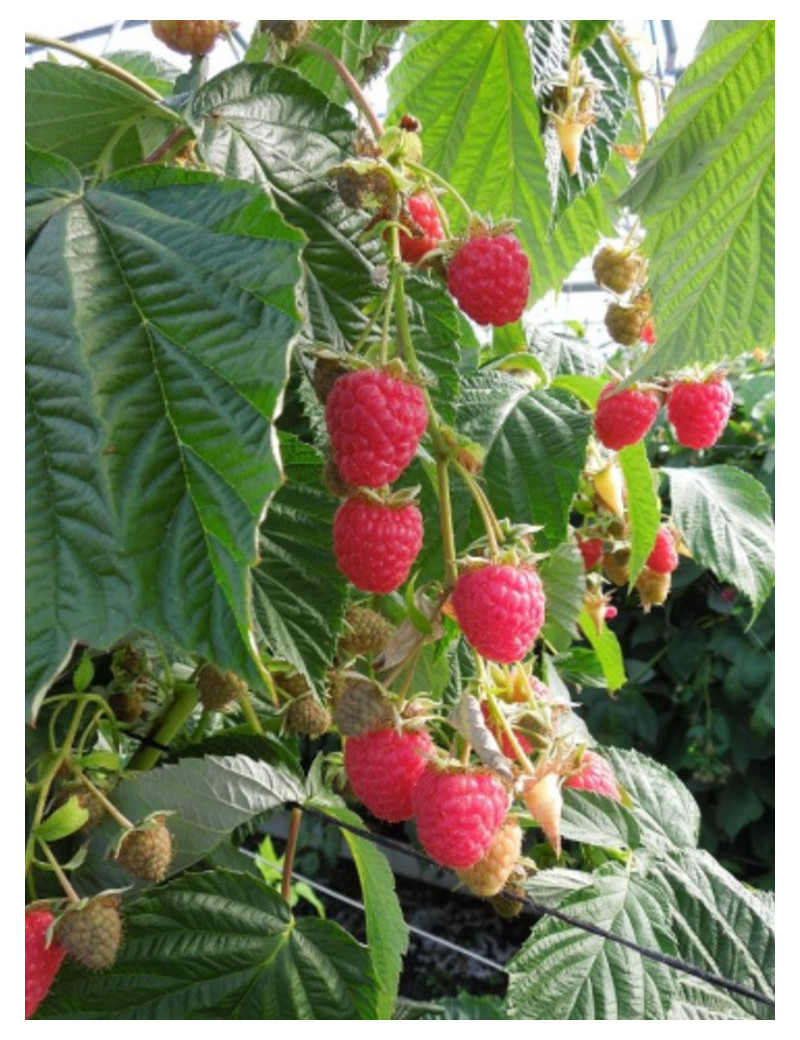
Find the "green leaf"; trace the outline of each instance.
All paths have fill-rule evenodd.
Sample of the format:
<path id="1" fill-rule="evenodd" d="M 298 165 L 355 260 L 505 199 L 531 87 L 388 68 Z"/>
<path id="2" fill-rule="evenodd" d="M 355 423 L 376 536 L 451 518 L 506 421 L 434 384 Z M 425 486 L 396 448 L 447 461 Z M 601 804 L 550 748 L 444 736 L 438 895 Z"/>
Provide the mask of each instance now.
<path id="1" fill-rule="evenodd" d="M 775 971 L 775 934 L 774 907 L 757 893 L 752 892 L 725 870 L 704 850 L 681 850 L 652 862 L 648 870 L 648 879 L 660 885 L 671 911 L 672 929 L 677 941 L 679 956 L 693 965 L 774 999 Z M 768 1019 L 774 1017 L 774 1008 L 735 993 L 728 993 L 727 997 L 739 1007 L 746 1017 Z"/>
<path id="2" fill-rule="evenodd" d="M 609 849 L 636 849 L 640 843 L 640 831 L 635 818 L 627 809 L 614 800 L 592 792 L 563 788 L 564 803 L 561 819 L 561 833 L 564 838 Z"/>
<path id="3" fill-rule="evenodd" d="M 367 937 L 374 974 L 380 989 L 377 1003 L 378 1019 L 391 1019 L 397 996 L 404 955 L 408 950 L 409 929 L 404 920 L 395 889 L 395 881 L 390 865 L 384 854 L 376 844 L 355 834 L 344 826 L 341 832 L 349 848 L 358 872 L 365 908 Z M 363 822 L 357 814 L 347 809 L 328 805 L 325 812 L 346 824 L 363 827 Z"/>
<path id="4" fill-rule="evenodd" d="M 89 973 L 66 963 L 47 1001 L 39 1011 L 39 1018 L 76 1019 L 243 1020 L 374 1019 L 377 989 L 366 949 L 334 923 L 316 918 L 294 918 L 285 902 L 266 883 L 251 875 L 219 871 L 187 875 L 131 903 L 125 910 L 125 938 L 114 967 L 103 973 Z"/>
<path id="5" fill-rule="evenodd" d="M 133 629 L 153 630 L 231 670 L 258 677 L 252 662 L 248 571 L 256 556 L 256 528 L 266 501 L 282 481 L 272 428 L 286 378 L 288 352 L 299 323 L 294 297 L 300 240 L 253 186 L 218 182 L 208 174 L 152 168 L 114 178 L 57 211 L 40 230 L 27 255 L 26 442 L 28 688 L 33 707 L 78 640 L 96 647 L 106 647 Z"/>
<path id="6" fill-rule="evenodd" d="M 39 230 L 54 214 L 74 200 L 82 192 L 82 179 L 78 170 L 68 160 L 26 147 L 25 163 L 26 201 L 25 223 L 26 251 Z"/>
<path id="7" fill-rule="evenodd" d="M 176 80 L 181 74 L 181 70 L 177 67 L 159 56 L 146 52 L 124 50 L 110 53 L 104 55 L 105 59 L 129 72 L 165 97 L 171 94 Z"/>
<path id="8" fill-rule="evenodd" d="M 35 829 L 36 836 L 43 841 L 50 842 L 56 841 L 78 831 L 87 821 L 89 817 L 89 811 L 80 804 L 77 798 L 73 794 L 67 802 L 56 809 Z"/>
<path id="9" fill-rule="evenodd" d="M 546 594 L 546 616 L 543 631 L 544 638 L 557 649 L 566 649 L 574 638 L 577 622 L 582 609 L 586 586 L 582 559 L 576 546 L 571 542 L 565 542 L 539 563 L 538 568 Z"/>
<path id="10" fill-rule="evenodd" d="M 382 51 L 375 51 L 376 43 L 387 49 L 383 52 L 388 63 L 389 48 L 398 35 L 397 31 L 383 29 L 367 21 L 351 20 L 327 20 L 314 23 L 308 39 L 323 47 L 339 59 L 360 84 L 371 78 L 367 74 L 372 66 L 372 55 L 379 62 Z M 296 49 L 290 53 L 287 60 L 310 82 L 327 96 L 341 105 L 352 100 L 339 75 L 328 62 L 320 60 L 318 56 Z"/>
<path id="11" fill-rule="evenodd" d="M 634 815 L 641 832 L 641 845 L 654 849 L 668 849 L 676 847 L 696 847 L 699 838 L 700 814 L 698 806 L 690 792 L 672 772 L 664 766 L 634 750 L 604 748 L 604 753 L 610 762 L 617 780 L 624 788 L 634 804 Z"/>
<path id="12" fill-rule="evenodd" d="M 314 683 L 320 685 L 333 657 L 343 614 L 347 584 L 337 568 L 332 549 L 332 525 L 337 503 L 324 488 L 322 481 L 322 459 L 314 448 L 289 435 L 282 435 L 281 444 L 285 464 L 286 482 L 273 498 L 260 532 L 259 561 L 253 572 L 254 606 L 257 619 L 272 654 L 291 663 Z"/>
<path id="13" fill-rule="evenodd" d="M 747 1019 L 751 1018 L 726 991 L 714 985 L 687 975 L 679 979 L 675 997 L 668 1015 L 669 1020 L 700 1020 L 705 1021 Z"/>
<path id="14" fill-rule="evenodd" d="M 286 770 L 239 754 L 225 757 L 188 758 L 120 782 L 114 789 L 113 800 L 118 809 L 135 824 L 156 811 L 167 810 L 174 814 L 167 819 L 175 850 L 169 873 L 174 874 L 198 862 L 237 828 L 266 813 L 290 802 L 301 802 L 304 794 L 302 780 Z M 116 826 L 107 822 L 93 833 L 91 864 L 95 876 L 106 888 L 130 884 L 130 876 L 122 869 L 104 858 L 110 844 L 118 835 Z"/>
<path id="15" fill-rule="evenodd" d="M 774 524 L 771 515 L 771 501 L 763 486 L 753 476 L 734 466 L 721 465 L 699 468 L 663 468 L 669 479 L 673 518 L 696 562 L 713 571 L 720 581 L 732 584 L 751 599 L 756 614 L 770 594 L 775 576 Z"/>
<path id="16" fill-rule="evenodd" d="M 700 45 L 696 59 L 682 75 L 669 99 L 667 113 L 645 150 L 636 177 L 621 202 L 638 213 L 647 232 L 643 248 L 650 258 L 649 279 L 659 343 L 637 370 L 636 377 L 666 372 L 694 362 L 712 362 L 771 344 L 774 338 L 775 110 L 774 83 L 774 21 L 756 20 L 747 22 L 712 22 Z"/>
<path id="17" fill-rule="evenodd" d="M 633 586 L 654 546 L 661 519 L 661 503 L 656 491 L 654 476 L 649 464 L 644 440 L 619 450 L 618 456 L 627 491 L 627 505 L 630 536 L 629 584 Z"/>
<path id="18" fill-rule="evenodd" d="M 509 518 L 512 522 L 539 525 L 544 529 L 537 534 L 537 547 L 553 547 L 565 541 L 568 531 L 569 512 L 585 461 L 586 446 L 591 427 L 591 417 L 563 392 L 531 391 L 522 383 L 504 374 L 487 372 L 464 381 L 456 415 L 459 432 L 484 447 L 487 452 L 483 468 L 488 496 L 498 516 Z"/>
<path id="19" fill-rule="evenodd" d="M 508 964 L 509 983 L 506 1004 L 510 1017 L 543 1020 L 571 1020 L 664 1019 L 672 1000 L 675 983 L 672 972 L 665 966 L 613 941 L 550 918 L 544 918 L 534 927 L 530 938 Z M 669 907 L 665 896 L 654 885 L 612 864 L 595 872 L 591 886 L 585 885 L 561 901 L 559 910 L 651 949 L 674 955 L 675 945 L 669 933 Z"/>
<path id="20" fill-rule="evenodd" d="M 103 175 L 139 163 L 159 141 L 165 139 L 180 120 L 178 116 L 132 87 L 104 73 L 92 69 L 42 62 L 26 70 L 26 141 L 32 147 L 60 155 L 70 160 L 83 172 L 91 172 L 96 166 Z"/>
<path id="21" fill-rule="evenodd" d="M 605 381 L 599 379 L 605 367 L 605 361 L 599 349 L 580 339 L 565 335 L 556 336 L 534 327 L 528 333 L 529 350 L 539 361 L 549 377 L 554 380 L 562 376 L 579 377 L 593 377 L 599 384 L 597 396 Z"/>
<path id="22" fill-rule="evenodd" d="M 629 103 L 629 74 L 609 40 L 599 35 L 609 22 L 571 22 L 567 20 L 533 20 L 528 25 L 528 39 L 534 71 L 534 88 L 539 105 L 545 112 L 559 109 L 553 97 L 553 87 L 566 85 L 569 55 L 583 51 L 581 61 L 588 81 L 595 85 L 590 108 L 595 121 L 584 129 L 580 141 L 579 165 L 575 175 L 570 174 L 562 153 L 554 122 L 548 119 L 543 132 L 544 149 L 554 222 L 601 177 L 613 156 L 613 147 L 618 138 Z M 572 26 L 579 27 L 571 40 Z"/>
<path id="23" fill-rule="evenodd" d="M 550 205 L 539 109 L 532 89 L 533 69 L 521 21 L 427 21 L 417 23 L 405 31 L 403 56 L 388 77 L 392 120 L 409 111 L 421 120 L 425 164 L 452 183 L 472 208 L 495 219 L 510 218 L 519 220 L 518 232 L 531 261 L 533 299 L 558 286 L 577 261 L 593 250 L 599 233 L 613 233 L 604 201 L 596 188 L 567 211 L 549 242 Z"/>
<path id="24" fill-rule="evenodd" d="M 626 681 L 625 667 L 620 646 L 616 636 L 609 626 L 604 624 L 602 628 L 602 632 L 598 633 L 595 623 L 584 608 L 579 617 L 578 622 L 581 630 L 595 652 L 602 668 L 608 690 L 612 692 L 622 687 Z"/>
<path id="25" fill-rule="evenodd" d="M 406 280 L 406 295 L 409 324 L 415 351 L 426 375 L 432 379 L 431 396 L 438 413 L 445 422 L 453 422 L 454 402 L 461 390 L 459 370 L 461 359 L 460 343 L 463 333 L 460 313 L 451 296 L 440 282 L 413 275 Z"/>
<path id="26" fill-rule="evenodd" d="M 330 101 L 292 70 L 264 65 L 238 65 L 218 75 L 197 92 L 189 113 L 200 131 L 202 155 L 212 170 L 224 176 L 252 181 L 268 192 L 286 221 L 306 233 L 309 241 L 303 253 L 306 303 L 314 340 L 343 352 L 357 339 L 365 324 L 364 307 L 376 293 L 372 263 L 356 243 L 367 217 L 346 208 L 331 185 L 328 171 L 351 156 L 355 126 L 348 112 Z"/>

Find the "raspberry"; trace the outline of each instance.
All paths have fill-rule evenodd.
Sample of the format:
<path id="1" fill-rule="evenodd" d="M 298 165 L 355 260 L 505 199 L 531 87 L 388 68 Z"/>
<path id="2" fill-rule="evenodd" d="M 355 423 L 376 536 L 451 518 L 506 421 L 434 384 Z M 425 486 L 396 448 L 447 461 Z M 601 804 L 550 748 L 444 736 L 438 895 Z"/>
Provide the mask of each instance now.
<path id="1" fill-rule="evenodd" d="M 641 342 L 642 342 L 649 346 L 655 345 L 657 341 L 654 324 L 652 319 L 648 319 L 642 328 L 640 336 Z"/>
<path id="2" fill-rule="evenodd" d="M 556 856 L 560 856 L 561 848 L 561 836 L 560 827 L 563 798 L 560 787 L 558 777 L 553 771 L 538 780 L 530 780 L 523 785 L 523 800 L 531 816 L 544 833 Z"/>
<path id="3" fill-rule="evenodd" d="M 29 1019 L 47 994 L 58 971 L 66 951 L 56 942 L 47 943 L 47 931 L 54 919 L 50 911 L 43 909 L 27 911 L 25 917 L 25 1018 Z"/>
<path id="4" fill-rule="evenodd" d="M 426 853 L 438 864 L 455 869 L 465 869 L 473 866 L 486 854 L 505 817 L 508 806 L 508 794 L 502 783 L 494 774 L 480 770 L 471 772 L 444 770 L 432 763 L 427 765 L 418 780 L 413 792 L 413 806 L 419 840 Z"/>
<path id="5" fill-rule="evenodd" d="M 54 931 L 55 938 L 65 949 L 67 953 L 85 967 L 93 971 L 103 971 L 114 965 L 122 936 L 122 924 L 119 911 L 120 899 L 118 895 L 105 895 L 101 894 L 67 909 L 57 922 Z"/>
<path id="6" fill-rule="evenodd" d="M 331 389 L 326 402 L 326 422 L 333 449 L 333 457 L 342 479 L 350 485 L 376 488 L 395 480 L 411 462 L 427 423 L 427 410 L 423 393 L 419 387 L 377 370 L 360 370 L 339 378 Z"/>
<path id="7" fill-rule="evenodd" d="M 123 688 L 115 681 L 109 694 L 108 703 L 118 721 L 128 724 L 133 724 L 141 718 L 147 696 L 149 692 L 149 687 L 146 682 L 136 682 Z"/>
<path id="8" fill-rule="evenodd" d="M 603 556 L 604 548 L 604 543 L 602 538 L 583 539 L 578 536 L 577 543 L 583 559 L 584 570 L 589 571 L 595 568 Z"/>
<path id="9" fill-rule="evenodd" d="M 515 817 L 508 816 L 495 836 L 484 856 L 472 867 L 457 871 L 459 879 L 476 895 L 489 898 L 499 893 L 504 887 L 520 855 L 522 842 L 522 831 Z"/>
<path id="10" fill-rule="evenodd" d="M 310 692 L 310 687 L 307 678 L 303 673 L 295 671 L 291 673 L 282 672 L 273 674 L 274 680 L 277 686 L 291 697 L 298 698 Z"/>
<path id="11" fill-rule="evenodd" d="M 421 513 L 415 504 L 395 506 L 356 497 L 347 500 L 338 508 L 333 525 L 334 552 L 339 570 L 360 590 L 373 593 L 390 593 L 405 581 L 422 545 L 423 529 Z"/>
<path id="12" fill-rule="evenodd" d="M 612 302 L 608 307 L 605 318 L 605 323 L 608 333 L 615 342 L 631 347 L 641 340 L 643 330 L 649 318 L 649 308 L 641 305 L 627 306 Z"/>
<path id="13" fill-rule="evenodd" d="M 572 774 L 565 782 L 564 786 L 571 789 L 589 791 L 603 795 L 621 803 L 621 798 L 615 776 L 611 767 L 607 760 L 598 754 L 590 750 L 585 750 L 578 771 Z"/>
<path id="14" fill-rule="evenodd" d="M 308 20 L 298 20 L 268 21 L 259 22 L 262 31 L 269 31 L 277 40 L 290 45 L 297 45 L 308 33 L 313 23 Z"/>
<path id="15" fill-rule="evenodd" d="M 727 380 L 717 377 L 705 382 L 679 382 L 673 386 L 667 401 L 667 415 L 679 443 L 694 450 L 712 447 L 720 437 L 729 419 L 733 402 L 733 389 Z"/>
<path id="16" fill-rule="evenodd" d="M 300 734 L 313 738 L 321 737 L 331 726 L 331 715 L 324 706 L 311 694 L 306 694 L 290 702 L 285 718 L 285 727 L 287 732 Z"/>
<path id="17" fill-rule="evenodd" d="M 603 569 L 610 580 L 619 587 L 623 587 L 628 583 L 629 577 L 629 570 L 630 550 L 627 548 L 623 548 L 610 552 L 605 553 L 603 557 Z"/>
<path id="18" fill-rule="evenodd" d="M 223 672 L 210 662 L 201 667 L 196 678 L 196 685 L 202 706 L 208 711 L 222 711 L 247 692 L 247 684 L 233 672 Z"/>
<path id="19" fill-rule="evenodd" d="M 594 432 L 605 447 L 615 450 L 637 443 L 643 438 L 653 425 L 659 412 L 659 397 L 654 393 L 633 388 L 625 389 L 612 394 L 617 384 L 611 381 L 602 389 L 596 408 L 594 420 Z"/>
<path id="20" fill-rule="evenodd" d="M 658 573 L 645 565 L 636 582 L 636 588 L 639 594 L 644 613 L 649 613 L 651 607 L 663 605 L 668 597 L 671 587 L 671 573 Z"/>
<path id="21" fill-rule="evenodd" d="M 163 814 L 154 814 L 141 826 L 127 832 L 122 838 L 114 855 L 115 861 L 133 876 L 143 881 L 157 883 L 165 878 L 173 858 L 172 839 Z"/>
<path id="22" fill-rule="evenodd" d="M 389 621 L 372 609 L 361 606 L 352 606 L 345 615 L 345 629 L 339 639 L 338 647 L 341 652 L 350 657 L 379 654 L 385 649 L 395 629 Z"/>
<path id="23" fill-rule="evenodd" d="M 429 252 L 437 247 L 437 243 L 444 238 L 444 233 L 435 203 L 431 196 L 425 193 L 419 193 L 409 197 L 407 205 L 411 220 L 403 218 L 402 223 L 409 228 L 408 233 L 401 230 L 399 236 L 400 251 L 403 261 L 410 264 L 416 264 Z"/>
<path id="24" fill-rule="evenodd" d="M 396 720 L 396 711 L 392 703 L 383 693 L 378 685 L 365 678 L 348 682 L 334 698 L 332 709 L 333 719 L 340 733 L 348 737 L 359 737 L 373 731 L 393 725 Z"/>
<path id="25" fill-rule="evenodd" d="M 668 528 L 662 526 L 657 533 L 654 547 L 646 561 L 646 566 L 657 573 L 666 574 L 673 572 L 677 567 L 679 561 L 674 539 Z"/>
<path id="26" fill-rule="evenodd" d="M 528 258 L 514 235 L 506 233 L 494 236 L 482 235 L 469 239 L 455 254 L 448 265 L 448 288 L 464 313 L 480 325 L 503 326 L 520 318 L 526 306 L 530 284 L 530 270 Z"/>
<path id="27" fill-rule="evenodd" d="M 463 572 L 458 579 L 452 595 L 452 606 L 459 624 L 467 639 L 478 653 L 490 660 L 502 663 L 511 663 L 521 660 L 531 649 L 542 627 L 545 611 L 545 594 L 538 574 L 533 567 L 518 567 L 510 565 L 487 564 Z"/>
<path id="28" fill-rule="evenodd" d="M 151 28 L 156 38 L 178 53 L 199 56 L 207 54 L 214 48 L 217 38 L 226 32 L 231 24 L 223 20 L 185 20 L 163 20 L 150 22 Z"/>
<path id="29" fill-rule="evenodd" d="M 412 793 L 425 768 L 425 755 L 434 754 L 434 745 L 426 730 L 405 730 L 399 733 L 392 727 L 369 732 L 361 736 L 347 738 L 344 745 L 344 760 L 345 770 L 354 793 L 373 815 L 388 822 L 399 822 L 410 819 L 413 814 Z"/>
<path id="30" fill-rule="evenodd" d="M 593 273 L 597 283 L 620 295 L 625 293 L 637 283 L 643 271 L 643 262 L 641 256 L 634 252 L 619 251 L 611 247 L 604 247 L 595 254 L 593 261 Z"/>

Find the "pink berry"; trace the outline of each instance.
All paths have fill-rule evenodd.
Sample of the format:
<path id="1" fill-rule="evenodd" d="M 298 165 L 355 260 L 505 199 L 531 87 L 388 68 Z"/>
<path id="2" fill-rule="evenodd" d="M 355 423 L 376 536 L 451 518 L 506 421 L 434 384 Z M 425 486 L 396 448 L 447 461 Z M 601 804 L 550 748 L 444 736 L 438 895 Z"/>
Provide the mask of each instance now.
<path id="1" fill-rule="evenodd" d="M 505 819 L 509 798 L 505 787 L 494 774 L 484 771 L 467 772 L 443 770 L 434 763 L 428 763 L 414 787 L 413 804 L 419 840 L 427 854 L 440 865 L 457 869 L 463 869 L 472 866 L 484 856 Z"/>
<path id="2" fill-rule="evenodd" d="M 599 563 L 603 555 L 604 549 L 604 543 L 602 538 L 598 538 L 586 539 L 578 538 L 577 544 L 582 556 L 585 571 L 590 571 Z"/>
<path id="3" fill-rule="evenodd" d="M 349 485 L 375 488 L 394 481 L 409 464 L 415 453 L 428 419 L 424 395 L 420 388 L 381 371 L 368 369 L 356 371 L 339 377 L 332 386 L 326 401 L 326 423 L 333 449 L 334 461 L 343 480 Z"/>
<path id="4" fill-rule="evenodd" d="M 674 538 L 668 528 L 662 526 L 657 533 L 654 547 L 646 561 L 646 566 L 657 573 L 666 574 L 673 572 L 678 566 L 679 560 Z"/>
<path id="5" fill-rule="evenodd" d="M 372 502 L 365 498 L 355 497 L 347 500 L 340 506 L 334 518 L 333 529 L 334 552 L 339 570 L 360 590 L 373 593 L 390 593 L 405 581 L 422 545 L 423 531 L 422 515 L 414 503 L 398 506 Z"/>
<path id="6" fill-rule="evenodd" d="M 667 415 L 679 443 L 694 450 L 712 447 L 720 437 L 729 419 L 733 402 L 733 391 L 729 382 L 718 376 L 704 382 L 683 381 L 674 385 L 667 400 Z"/>
<path id="7" fill-rule="evenodd" d="M 25 1019 L 30 1018 L 49 991 L 65 955 L 65 949 L 53 940 L 47 945 L 47 932 L 54 919 L 53 914 L 45 909 L 26 911 L 25 918 Z"/>
<path id="8" fill-rule="evenodd" d="M 603 795 L 621 803 L 621 797 L 615 775 L 608 761 L 597 753 L 587 749 L 583 755 L 579 769 L 566 780 L 564 786 L 571 789 L 589 791 Z"/>
<path id="9" fill-rule="evenodd" d="M 658 414 L 660 405 L 657 395 L 652 392 L 631 388 L 612 393 L 618 384 L 610 381 L 602 390 L 596 408 L 594 420 L 594 431 L 599 440 L 609 449 L 616 450 L 638 443 L 652 427 Z"/>
<path id="10" fill-rule="evenodd" d="M 410 819 L 413 813 L 412 792 L 425 767 L 425 755 L 433 755 L 435 748 L 426 730 L 405 730 L 399 733 L 392 727 L 369 732 L 360 736 L 348 737 L 344 745 L 344 763 L 349 782 L 355 794 L 375 817 L 390 822 L 398 822 Z"/>
<path id="11" fill-rule="evenodd" d="M 400 251 L 403 260 L 410 264 L 416 264 L 429 252 L 436 249 L 440 241 L 444 239 L 444 233 L 434 200 L 427 193 L 417 193 L 408 199 L 407 207 L 411 220 L 402 221 L 408 228 L 408 232 L 401 230 L 399 236 Z"/>
<path id="12" fill-rule="evenodd" d="M 463 572 L 458 579 L 452 595 L 452 606 L 460 627 L 470 644 L 485 658 L 501 663 L 511 663 L 521 660 L 529 653 L 543 625 L 545 613 L 545 594 L 539 575 L 533 567 L 519 567 L 506 564 L 486 564 Z"/>
<path id="13" fill-rule="evenodd" d="M 528 259 L 517 239 L 510 233 L 493 236 L 481 235 L 468 240 L 453 256 L 448 266 L 448 288 L 463 312 L 480 325 L 503 326 L 520 318 L 526 306 L 530 285 L 530 268 Z"/>

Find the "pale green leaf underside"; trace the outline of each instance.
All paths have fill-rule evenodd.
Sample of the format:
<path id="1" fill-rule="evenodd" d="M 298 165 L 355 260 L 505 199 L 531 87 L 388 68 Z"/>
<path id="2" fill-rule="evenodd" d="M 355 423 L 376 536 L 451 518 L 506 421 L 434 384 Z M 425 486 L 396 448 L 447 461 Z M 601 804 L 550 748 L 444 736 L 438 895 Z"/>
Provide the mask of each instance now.
<path id="1" fill-rule="evenodd" d="M 757 612 L 770 594 L 775 578 L 775 536 L 769 495 L 755 478 L 734 466 L 721 465 L 701 468 L 666 468 L 662 471 L 669 476 L 673 518 L 695 560 L 712 571 L 720 581 L 731 583 L 750 598 Z"/>
<path id="2" fill-rule="evenodd" d="M 219 870 L 187 876 L 157 889 L 126 907 L 124 941 L 114 968 L 102 973 L 83 973 L 71 963 L 64 965 L 57 983 L 38 1017 L 70 1019 L 208 1020 L 375 1019 L 375 985 L 367 950 L 334 923 L 314 918 L 294 918 L 282 898 L 256 876 Z"/>
<path id="3" fill-rule="evenodd" d="M 600 233 L 612 231 L 598 192 L 593 189 L 564 215 L 550 239 L 550 198 L 540 126 L 540 115 L 532 87 L 531 61 L 521 21 L 429 21 L 408 29 L 403 57 L 389 76 L 390 107 L 396 117 L 410 111 L 421 120 L 425 164 L 449 180 L 475 210 L 494 219 L 511 218 L 519 220 L 518 231 L 531 261 L 532 295 L 536 299 L 563 280 L 578 260 L 592 250 Z"/>
<path id="4" fill-rule="evenodd" d="M 741 23 L 714 23 L 702 42 L 699 55 L 682 76 L 670 98 L 667 115 L 650 142 L 623 202 L 639 214 L 648 233 L 643 246 L 650 258 L 650 279 L 659 345 L 637 369 L 637 376 L 666 372 L 697 361 L 712 362 L 769 344 L 774 340 L 775 103 L 774 90 L 774 21 L 756 21 Z"/>
<path id="5" fill-rule="evenodd" d="M 213 658 L 222 666 L 246 672 L 251 666 L 248 571 L 256 556 L 256 527 L 267 498 L 281 483 L 272 425 L 286 377 L 288 353 L 299 324 L 295 301 L 301 241 L 251 185 L 219 183 L 207 174 L 152 169 L 120 176 L 62 206 L 39 230 L 26 260 L 27 558 L 28 690 L 32 696 L 44 690 L 76 639 L 100 648 L 135 628 L 156 630 L 186 648 Z"/>
<path id="6" fill-rule="evenodd" d="M 607 687 L 612 692 L 622 687 L 626 681 L 624 662 L 620 645 L 615 634 L 607 624 L 603 624 L 599 632 L 594 621 L 587 611 L 583 609 L 578 620 L 581 631 L 593 649 L 601 666 Z"/>
<path id="7" fill-rule="evenodd" d="M 633 586 L 654 546 L 661 517 L 661 504 L 655 489 L 653 474 L 649 464 L 644 440 L 619 450 L 618 457 L 624 478 L 627 495 L 628 522 L 630 531 L 629 585 Z"/>

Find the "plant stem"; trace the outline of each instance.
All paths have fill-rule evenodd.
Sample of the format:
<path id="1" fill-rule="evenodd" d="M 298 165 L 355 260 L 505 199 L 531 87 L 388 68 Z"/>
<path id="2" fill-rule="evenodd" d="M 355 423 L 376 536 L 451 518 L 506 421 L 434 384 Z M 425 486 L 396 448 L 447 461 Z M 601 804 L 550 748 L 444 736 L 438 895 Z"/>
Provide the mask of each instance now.
<path id="1" fill-rule="evenodd" d="M 159 102 L 163 100 L 159 94 L 136 76 L 96 55 L 89 53 L 62 40 L 26 33 L 25 38 L 26 43 L 32 44 L 68 53 L 95 68 L 117 79 L 143 94 L 150 99 Z M 179 117 L 165 108 L 165 114 L 177 120 Z"/>
<path id="2" fill-rule="evenodd" d="M 445 189 L 453 198 L 466 215 L 468 222 L 472 217 L 472 209 L 458 191 L 444 178 L 433 171 L 422 165 L 406 159 L 405 164 L 408 169 L 417 174 L 432 181 L 434 183 Z"/>
<path id="3" fill-rule="evenodd" d="M 494 559 L 499 553 L 499 542 L 503 540 L 503 534 L 490 503 L 482 489 L 472 474 L 456 460 L 454 464 L 458 473 L 467 485 L 479 510 L 486 532 L 491 554 Z"/>
<path id="4" fill-rule="evenodd" d="M 180 683 L 175 685 L 175 693 L 172 701 L 149 735 L 150 739 L 159 744 L 167 746 L 172 741 L 196 707 L 198 696 L 195 685 L 187 683 Z M 133 755 L 128 764 L 128 768 L 136 770 L 145 770 L 153 768 L 163 753 L 161 747 L 150 745 L 142 747 Z"/>
<path id="5" fill-rule="evenodd" d="M 260 720 L 248 695 L 246 693 L 239 698 L 240 707 L 245 718 L 253 732 L 259 735 L 264 735 L 264 730 Z"/>
<path id="6" fill-rule="evenodd" d="M 170 133 L 168 137 L 147 156 L 142 160 L 141 165 L 148 165 L 153 164 L 159 161 L 173 148 L 183 141 L 184 136 L 190 136 L 190 132 L 188 128 L 184 126 L 178 126 Z"/>
<path id="7" fill-rule="evenodd" d="M 630 55 L 622 40 L 613 27 L 609 25 L 606 31 L 614 49 L 629 74 L 640 126 L 640 137 L 642 147 L 646 146 L 649 137 L 641 87 L 641 83 L 646 77 Z"/>
<path id="8" fill-rule="evenodd" d="M 515 732 L 497 703 L 496 699 L 490 691 L 484 690 L 490 709 L 490 713 L 494 721 L 499 725 L 513 750 L 518 763 L 527 774 L 534 775 L 535 769 L 520 744 Z"/>
<path id="9" fill-rule="evenodd" d="M 379 139 L 383 134 L 383 127 L 358 83 L 343 63 L 328 49 L 311 40 L 303 40 L 296 49 L 317 55 L 334 69 L 348 91 L 356 105 L 368 122 L 375 138 Z"/>
<path id="10" fill-rule="evenodd" d="M 40 840 L 40 845 L 60 884 L 70 902 L 79 902 L 80 898 L 64 873 L 61 867 L 46 842 Z"/>
<path id="11" fill-rule="evenodd" d="M 287 844 L 284 855 L 283 872 L 281 886 L 281 895 L 288 905 L 290 898 L 292 872 L 302 814 L 302 809 L 294 808 L 291 813 Z"/>
<path id="12" fill-rule="evenodd" d="M 133 823 L 129 820 L 117 809 L 97 786 L 93 784 L 83 772 L 80 772 L 79 777 L 81 781 L 101 803 L 108 814 L 124 830 L 130 830 L 134 827 Z"/>
<path id="13" fill-rule="evenodd" d="M 449 456 L 437 455 L 436 461 L 440 519 L 440 527 L 442 538 L 442 551 L 445 576 L 444 581 L 444 593 L 449 592 L 454 586 L 458 577 L 458 569 L 456 561 L 456 551 L 449 478 Z"/>

